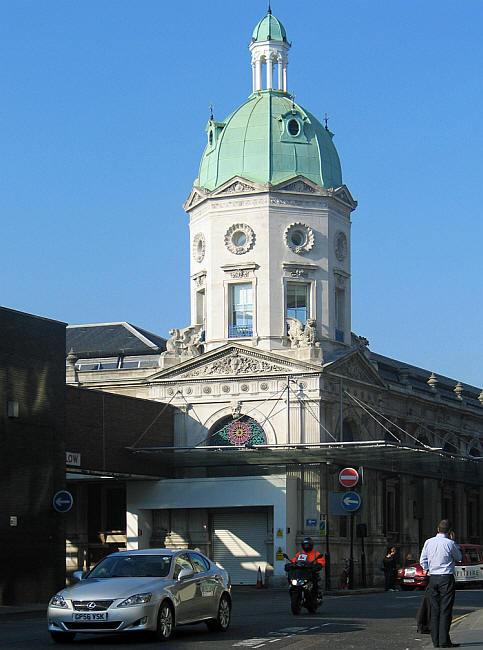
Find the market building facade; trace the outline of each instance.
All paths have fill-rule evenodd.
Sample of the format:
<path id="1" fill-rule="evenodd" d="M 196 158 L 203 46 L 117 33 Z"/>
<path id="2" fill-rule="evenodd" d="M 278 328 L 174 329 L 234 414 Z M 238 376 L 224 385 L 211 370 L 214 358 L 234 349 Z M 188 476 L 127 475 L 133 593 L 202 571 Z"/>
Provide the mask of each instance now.
<path id="1" fill-rule="evenodd" d="M 174 444 L 129 444 L 131 457 L 170 458 L 157 479 L 126 483 L 126 543 L 129 547 L 192 546 L 200 549 L 230 570 L 234 584 L 255 584 L 259 566 L 268 585 L 284 580 L 284 553 L 293 554 L 304 535 L 311 534 L 320 550 L 330 554 L 333 576 L 350 553 L 355 560 L 355 580 L 373 584 L 383 577 L 377 569 L 388 543 L 415 554 L 442 515 L 453 518 L 461 541 L 479 541 L 483 534 L 482 464 L 483 392 L 475 387 L 371 352 L 367 339 L 351 332 L 351 214 L 358 206 L 344 182 L 332 133 L 287 92 L 288 40 L 284 26 L 269 11 L 254 29 L 250 45 L 253 86 L 248 99 L 223 122 L 211 115 L 206 127 L 207 141 L 197 178 L 184 206 L 190 220 L 190 251 L 191 323 L 173 331 L 164 345 L 145 332 L 137 332 L 146 349 L 128 359 L 118 345 L 94 345 L 95 333 L 110 324 L 67 327 L 67 384 L 135 397 L 174 407 Z M 344 490 L 338 483 L 339 470 L 346 466 L 362 468 L 363 480 L 357 487 L 363 504 L 351 517 L 333 505 Z M 353 532 L 364 533 L 364 557 Z M 82 345 L 82 336 L 92 337 L 90 345 Z"/>

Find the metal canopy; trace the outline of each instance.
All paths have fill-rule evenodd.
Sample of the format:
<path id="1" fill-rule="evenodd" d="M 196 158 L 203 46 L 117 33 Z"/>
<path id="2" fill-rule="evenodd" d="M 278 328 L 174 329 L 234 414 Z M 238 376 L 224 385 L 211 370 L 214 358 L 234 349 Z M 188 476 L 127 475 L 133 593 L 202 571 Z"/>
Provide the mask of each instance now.
<path id="1" fill-rule="evenodd" d="M 483 486 L 483 464 L 480 459 L 467 458 L 446 453 L 439 449 L 415 447 L 411 447 L 385 441 L 352 442 L 272 445 L 242 446 L 159 447 L 137 448 L 128 448 L 131 453 L 155 455 L 160 455 L 161 464 L 177 469 L 194 468 L 215 468 L 219 470 L 237 467 L 312 464 L 322 463 L 357 466 L 395 473 L 402 473 L 469 483 Z"/>

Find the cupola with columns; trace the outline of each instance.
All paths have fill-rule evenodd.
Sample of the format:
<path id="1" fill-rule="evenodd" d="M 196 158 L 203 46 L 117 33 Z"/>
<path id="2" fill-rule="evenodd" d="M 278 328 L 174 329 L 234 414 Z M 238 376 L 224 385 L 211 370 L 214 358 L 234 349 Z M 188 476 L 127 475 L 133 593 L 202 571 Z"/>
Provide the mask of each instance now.
<path id="1" fill-rule="evenodd" d="M 267 14 L 256 26 L 253 32 L 252 41 L 249 47 L 252 57 L 253 92 L 263 89 L 263 71 L 264 65 L 266 72 L 266 89 L 278 89 L 287 92 L 287 70 L 288 60 L 287 53 L 290 48 L 290 44 L 287 40 L 285 29 L 278 19 L 273 16 L 269 5 Z M 276 86 L 273 72 L 276 66 L 278 73 Z"/>

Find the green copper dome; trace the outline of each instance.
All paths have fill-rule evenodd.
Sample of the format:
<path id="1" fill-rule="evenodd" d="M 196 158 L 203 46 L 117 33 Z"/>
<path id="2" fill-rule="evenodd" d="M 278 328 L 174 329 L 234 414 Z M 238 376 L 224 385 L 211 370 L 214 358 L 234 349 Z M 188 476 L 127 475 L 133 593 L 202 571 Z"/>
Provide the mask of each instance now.
<path id="1" fill-rule="evenodd" d="M 263 19 L 261 19 L 254 29 L 252 36 L 252 41 L 265 41 L 270 40 L 286 42 L 287 38 L 285 28 L 279 20 L 269 12 Z"/>
<path id="2" fill-rule="evenodd" d="M 196 184 L 211 191 L 235 176 L 240 176 L 263 185 L 268 183 L 276 184 L 302 174 L 323 188 L 336 188 L 342 185 L 341 167 L 338 155 L 332 140 L 332 134 L 310 113 L 293 101 L 286 92 L 275 90 L 261 90 L 254 93 L 222 123 L 210 119 L 207 125 L 208 143 L 204 151 Z"/>

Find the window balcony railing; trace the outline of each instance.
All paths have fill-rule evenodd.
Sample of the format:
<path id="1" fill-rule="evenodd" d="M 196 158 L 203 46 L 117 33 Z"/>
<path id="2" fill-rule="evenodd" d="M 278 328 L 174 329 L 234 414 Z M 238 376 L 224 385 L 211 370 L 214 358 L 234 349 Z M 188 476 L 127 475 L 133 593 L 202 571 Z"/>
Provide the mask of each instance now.
<path id="1" fill-rule="evenodd" d="M 236 338 L 253 337 L 253 331 L 252 327 L 246 326 L 233 326 L 229 325 L 229 338 Z"/>

